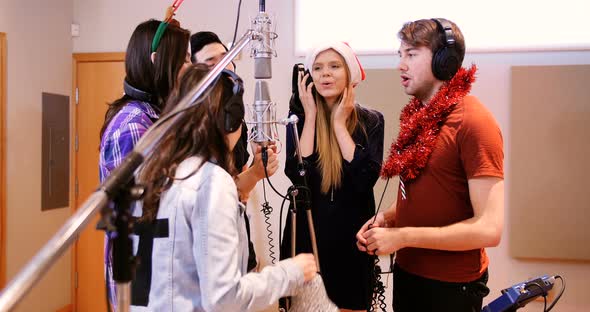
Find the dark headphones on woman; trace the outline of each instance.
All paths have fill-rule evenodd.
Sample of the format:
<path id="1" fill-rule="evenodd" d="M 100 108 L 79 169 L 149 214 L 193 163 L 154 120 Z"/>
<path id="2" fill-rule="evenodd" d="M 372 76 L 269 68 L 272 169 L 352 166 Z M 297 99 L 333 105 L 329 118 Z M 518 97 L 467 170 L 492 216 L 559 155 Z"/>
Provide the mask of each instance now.
<path id="1" fill-rule="evenodd" d="M 450 80 L 456 73 L 459 69 L 461 64 L 460 59 L 461 59 L 456 49 L 455 37 L 450 23 L 442 19 L 434 18 L 432 19 L 437 25 L 437 29 L 440 36 L 444 38 L 443 46 L 434 52 L 432 62 L 432 72 L 437 79 L 444 81 Z"/>
<path id="2" fill-rule="evenodd" d="M 129 84 L 125 78 L 124 81 L 124 93 L 128 96 L 136 100 L 149 103 L 153 103 L 151 102 L 156 99 L 149 93 L 136 88 Z"/>
<path id="3" fill-rule="evenodd" d="M 233 83 L 232 96 L 223 104 L 224 116 L 224 130 L 228 133 L 236 131 L 243 122 L 245 114 L 245 110 L 243 100 L 243 95 L 244 91 L 242 79 L 236 74 L 232 70 L 224 69 L 220 76 L 224 75 L 228 76 Z"/>
<path id="4" fill-rule="evenodd" d="M 243 101 L 243 94 L 244 92 L 242 79 L 232 71 L 224 69 L 221 74 L 229 77 L 233 84 L 231 97 L 223 104 L 224 116 L 223 120 L 224 130 L 228 133 L 236 131 L 242 123 L 245 115 L 245 111 Z M 150 103 L 154 100 L 152 94 L 138 89 L 129 84 L 125 79 L 124 82 L 124 90 L 125 94 L 134 99 L 137 100 Z"/>

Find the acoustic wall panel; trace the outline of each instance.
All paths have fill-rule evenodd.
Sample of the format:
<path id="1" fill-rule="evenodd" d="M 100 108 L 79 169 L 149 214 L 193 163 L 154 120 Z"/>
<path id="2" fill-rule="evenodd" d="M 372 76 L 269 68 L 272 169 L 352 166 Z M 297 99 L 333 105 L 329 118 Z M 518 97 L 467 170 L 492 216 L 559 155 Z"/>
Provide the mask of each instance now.
<path id="1" fill-rule="evenodd" d="M 588 181 L 590 174 L 590 65 L 573 65 L 569 66 L 539 66 L 513 67 L 511 74 L 510 148 L 510 162 L 508 175 L 509 183 L 509 209 L 508 214 L 510 255 L 518 258 L 590 260 L 590 185 Z"/>

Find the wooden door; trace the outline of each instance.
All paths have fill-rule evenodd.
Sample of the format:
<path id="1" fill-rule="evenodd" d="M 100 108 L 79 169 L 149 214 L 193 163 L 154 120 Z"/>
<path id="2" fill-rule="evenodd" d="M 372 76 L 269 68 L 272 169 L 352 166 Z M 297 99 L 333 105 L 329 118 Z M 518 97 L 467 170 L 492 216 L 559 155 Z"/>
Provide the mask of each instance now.
<path id="1" fill-rule="evenodd" d="M 124 53 L 87 53 L 83 54 L 74 54 L 74 98 L 75 102 L 77 92 L 77 104 L 74 102 L 74 141 L 76 146 L 73 157 L 73 181 L 74 187 L 73 210 L 77 209 L 99 185 L 99 135 L 107 108 L 107 104 L 120 97 L 123 92 L 123 80 L 125 75 L 124 64 Z M 104 232 L 94 229 L 100 217 L 96 217 L 80 236 L 74 246 L 72 267 L 73 265 L 73 301 L 74 311 L 86 312 L 101 311 L 106 311 L 106 293 L 104 277 Z"/>
<path id="2" fill-rule="evenodd" d="M 6 62 L 7 52 L 6 37 L 6 33 L 0 33 L 0 287 L 4 288 L 5 278 L 6 262 L 5 257 L 6 235 L 6 224 L 5 189 L 6 185 L 5 181 L 6 177 L 5 163 L 6 159 L 5 121 L 6 103 L 6 86 L 7 88 L 6 77 L 7 73 Z"/>

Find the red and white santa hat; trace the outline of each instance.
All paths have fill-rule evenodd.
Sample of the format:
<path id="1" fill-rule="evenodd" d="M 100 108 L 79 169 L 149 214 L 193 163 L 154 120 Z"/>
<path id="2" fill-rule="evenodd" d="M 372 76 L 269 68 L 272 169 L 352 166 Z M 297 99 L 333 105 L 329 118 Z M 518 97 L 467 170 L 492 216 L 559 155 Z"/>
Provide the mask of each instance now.
<path id="1" fill-rule="evenodd" d="M 322 52 L 327 50 L 332 49 L 339 53 L 345 61 L 349 69 L 350 73 L 350 82 L 354 85 L 358 84 L 361 81 L 365 80 L 366 75 L 359 60 L 354 52 L 350 46 L 346 42 L 338 41 L 328 41 L 320 44 L 311 49 L 306 57 L 305 64 L 305 68 L 311 72 L 313 64 L 318 54 Z"/>

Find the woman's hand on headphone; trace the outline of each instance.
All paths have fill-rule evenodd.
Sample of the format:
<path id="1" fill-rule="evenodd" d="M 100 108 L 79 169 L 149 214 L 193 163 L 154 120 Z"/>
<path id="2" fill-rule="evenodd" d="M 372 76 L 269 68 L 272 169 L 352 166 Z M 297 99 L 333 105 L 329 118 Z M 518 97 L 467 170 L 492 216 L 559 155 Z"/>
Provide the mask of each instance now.
<path id="1" fill-rule="evenodd" d="M 310 74 L 309 72 L 305 73 L 300 70 L 298 78 L 298 91 L 300 100 L 304 109 L 304 113 L 307 119 L 313 117 L 315 121 L 315 116 L 317 109 L 312 89 L 313 89 L 314 83 L 312 82 L 306 85 L 307 80 Z"/>
<path id="2" fill-rule="evenodd" d="M 355 101 L 355 89 L 353 85 L 349 85 L 348 87 L 344 89 L 342 99 L 338 106 L 336 108 L 334 115 L 334 121 L 335 125 L 337 125 L 346 127 L 347 120 L 351 114 L 354 109 Z"/>

